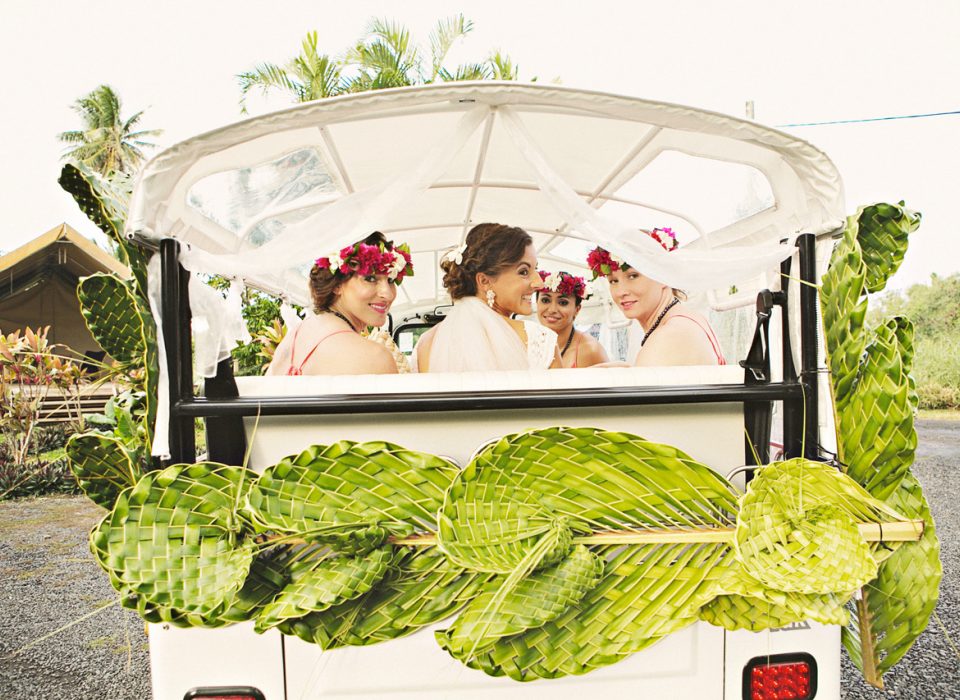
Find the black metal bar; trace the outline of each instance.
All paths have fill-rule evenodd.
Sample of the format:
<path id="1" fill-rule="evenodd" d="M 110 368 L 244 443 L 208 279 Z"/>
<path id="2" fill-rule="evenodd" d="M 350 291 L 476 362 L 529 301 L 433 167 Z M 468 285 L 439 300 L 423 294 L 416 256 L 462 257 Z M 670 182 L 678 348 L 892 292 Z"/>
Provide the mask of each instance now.
<path id="1" fill-rule="evenodd" d="M 790 383 L 799 381 L 793 358 L 790 328 L 789 298 L 791 293 L 790 284 L 790 278 L 792 270 L 792 258 L 787 258 L 781 265 L 781 293 L 783 297 L 781 308 L 782 368 L 783 381 Z M 784 457 L 791 458 L 801 456 L 803 421 L 802 395 L 798 400 L 784 401 L 782 433 Z"/>
<path id="2" fill-rule="evenodd" d="M 745 359 L 739 363 L 745 368 L 744 384 L 750 386 L 758 386 L 770 384 L 771 374 L 769 343 L 769 325 L 772 312 L 775 305 L 775 294 L 768 290 L 763 290 L 758 295 L 756 307 L 757 322 L 752 343 Z M 769 463 L 769 446 L 771 430 L 773 401 L 750 401 L 744 403 L 745 439 L 745 465 L 760 465 Z M 752 478 L 752 469 L 745 474 L 748 481 Z"/>
<path id="3" fill-rule="evenodd" d="M 191 325 L 192 316 L 189 297 L 189 289 L 190 273 L 177 263 L 179 274 L 179 312 L 178 316 L 179 328 L 179 367 L 180 377 L 178 382 L 180 394 L 177 402 L 194 398 L 193 365 L 192 336 Z M 182 447 L 182 461 L 193 463 L 196 459 L 196 441 L 193 418 L 183 417 L 176 421 L 176 429 L 180 431 L 179 441 Z"/>
<path id="4" fill-rule="evenodd" d="M 237 466 L 242 466 L 246 448 L 246 437 L 241 416 L 208 416 L 205 420 L 207 454 L 210 461 Z M 233 375 L 232 360 L 228 358 L 218 363 L 216 376 L 204 380 L 204 394 L 207 399 L 215 399 L 234 398 L 238 396 L 237 386 Z"/>
<path id="5" fill-rule="evenodd" d="M 413 413 L 484 410 L 585 407 L 590 406 L 683 404 L 692 403 L 728 403 L 798 399 L 803 396 L 800 384 L 771 383 L 757 386 L 733 385 L 710 385 L 642 388 L 632 387 L 614 387 L 586 389 L 478 392 L 437 392 L 405 394 L 365 394 L 361 395 L 244 397 L 229 399 L 198 398 L 182 401 L 173 407 L 173 412 L 183 417 L 277 415 L 323 415 L 389 413 Z"/>
<path id="6" fill-rule="evenodd" d="M 800 277 L 804 284 L 799 285 L 800 305 L 801 364 L 800 381 L 805 390 L 803 400 L 805 409 L 803 433 L 804 439 L 804 456 L 810 459 L 819 459 L 818 380 L 818 303 L 816 257 L 816 237 L 812 234 L 804 234 L 798 237 Z"/>
<path id="7" fill-rule="evenodd" d="M 165 239 L 160 242 L 161 270 L 161 305 L 162 323 L 165 357 L 160 360 L 166 363 L 168 382 L 168 397 L 170 404 L 169 448 L 172 462 L 182 462 L 184 451 L 181 439 L 181 431 L 176 428 L 178 417 L 174 407 L 181 401 L 183 394 L 180 386 L 181 374 L 180 368 L 181 324 L 178 317 L 181 309 L 180 298 L 180 266 L 178 260 L 178 243 L 172 239 Z"/>

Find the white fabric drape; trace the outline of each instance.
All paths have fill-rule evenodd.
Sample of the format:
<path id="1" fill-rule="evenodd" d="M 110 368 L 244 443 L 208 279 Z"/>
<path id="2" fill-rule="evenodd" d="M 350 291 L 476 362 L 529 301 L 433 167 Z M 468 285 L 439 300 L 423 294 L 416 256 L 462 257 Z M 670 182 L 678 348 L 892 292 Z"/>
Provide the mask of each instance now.
<path id="1" fill-rule="evenodd" d="M 409 164 L 381 186 L 345 196 L 317 213 L 287 228 L 283 235 L 269 241 L 264 245 L 230 254 L 213 254 L 188 245 L 181 246 L 179 261 L 188 270 L 195 273 L 226 274 L 239 280 L 255 271 L 273 270 L 279 272 L 290 268 L 309 264 L 317 257 L 356 242 L 383 225 L 393 210 L 427 189 L 439 178 L 488 114 L 488 108 L 477 107 L 464 113 L 455 129 L 414 164 Z M 236 341 L 248 336 L 241 320 L 239 326 L 224 321 L 240 317 L 218 293 L 215 300 L 203 291 L 193 292 L 196 287 L 191 279 L 191 310 L 195 329 L 199 330 L 194 347 L 203 348 L 204 360 L 198 363 L 198 373 L 204 377 L 214 376 L 218 362 L 227 358 Z M 152 453 L 162 458 L 168 457 L 169 403 L 164 399 L 168 378 L 164 366 L 160 372 L 161 400 L 158 404 L 157 430 Z M 149 287 L 156 292 L 156 306 L 153 311 L 157 324 L 158 344 L 162 347 L 162 322 L 159 304 L 160 266 L 158 261 L 148 269 Z M 315 241 L 317 231 L 324 231 L 325 249 L 317 251 Z"/>
<path id="2" fill-rule="evenodd" d="M 429 372 L 459 372 L 534 369 L 546 369 L 550 360 L 543 366 L 532 367 L 528 350 L 519 336 L 502 316 L 474 296 L 456 300 L 452 310 L 436 328 L 430 350 Z"/>
<path id="3" fill-rule="evenodd" d="M 637 228 L 622 224 L 604 216 L 590 206 L 558 175 L 534 141 L 522 120 L 510 107 L 502 107 L 499 111 L 504 127 L 519 152 L 531 168 L 540 189 L 563 220 L 585 238 L 609 250 L 645 275 L 671 286 L 693 292 L 721 288 L 744 280 L 773 268 L 790 255 L 795 248 L 793 239 L 783 244 L 776 243 L 715 249 L 704 248 L 680 249 L 669 253 L 647 236 L 638 234 Z"/>

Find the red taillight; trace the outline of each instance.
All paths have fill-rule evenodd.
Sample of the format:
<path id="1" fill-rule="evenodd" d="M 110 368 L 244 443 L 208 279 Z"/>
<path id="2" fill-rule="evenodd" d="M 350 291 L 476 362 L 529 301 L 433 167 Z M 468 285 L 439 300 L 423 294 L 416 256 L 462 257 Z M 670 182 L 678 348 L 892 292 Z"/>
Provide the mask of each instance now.
<path id="1" fill-rule="evenodd" d="M 751 660 L 744 669 L 743 686 L 743 700 L 811 700 L 816 695 L 817 675 L 816 661 L 808 654 L 787 654 L 765 657 L 758 657 Z"/>
<path id="2" fill-rule="evenodd" d="M 256 688 L 248 687 L 209 687 L 193 688 L 185 694 L 184 700 L 264 700 L 264 696 L 262 692 Z"/>

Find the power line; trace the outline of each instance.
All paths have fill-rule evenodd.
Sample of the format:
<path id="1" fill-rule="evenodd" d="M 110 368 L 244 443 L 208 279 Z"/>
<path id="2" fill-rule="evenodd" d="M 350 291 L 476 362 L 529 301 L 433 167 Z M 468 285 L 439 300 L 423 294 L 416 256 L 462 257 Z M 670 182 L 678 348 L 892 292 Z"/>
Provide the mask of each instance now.
<path id="1" fill-rule="evenodd" d="M 799 127 L 829 125 L 847 124 L 910 119 L 936 117 L 954 115 L 960 115 L 960 110 L 941 112 L 891 116 L 858 119 L 840 120 L 817 122 L 797 123 L 774 125 L 778 128 Z"/>

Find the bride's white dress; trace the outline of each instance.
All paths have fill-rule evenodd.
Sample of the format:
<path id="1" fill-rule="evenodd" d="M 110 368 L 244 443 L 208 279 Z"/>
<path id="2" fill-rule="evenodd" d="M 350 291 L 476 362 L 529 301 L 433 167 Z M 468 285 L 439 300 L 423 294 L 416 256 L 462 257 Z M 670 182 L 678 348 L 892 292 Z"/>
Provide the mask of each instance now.
<path id="1" fill-rule="evenodd" d="M 430 350 L 429 372 L 455 372 L 496 370 L 547 369 L 554 359 L 557 336 L 553 331 L 533 322 L 523 321 L 527 340 L 526 346 L 507 320 L 474 296 L 455 301 L 453 308 L 436 328 Z"/>

